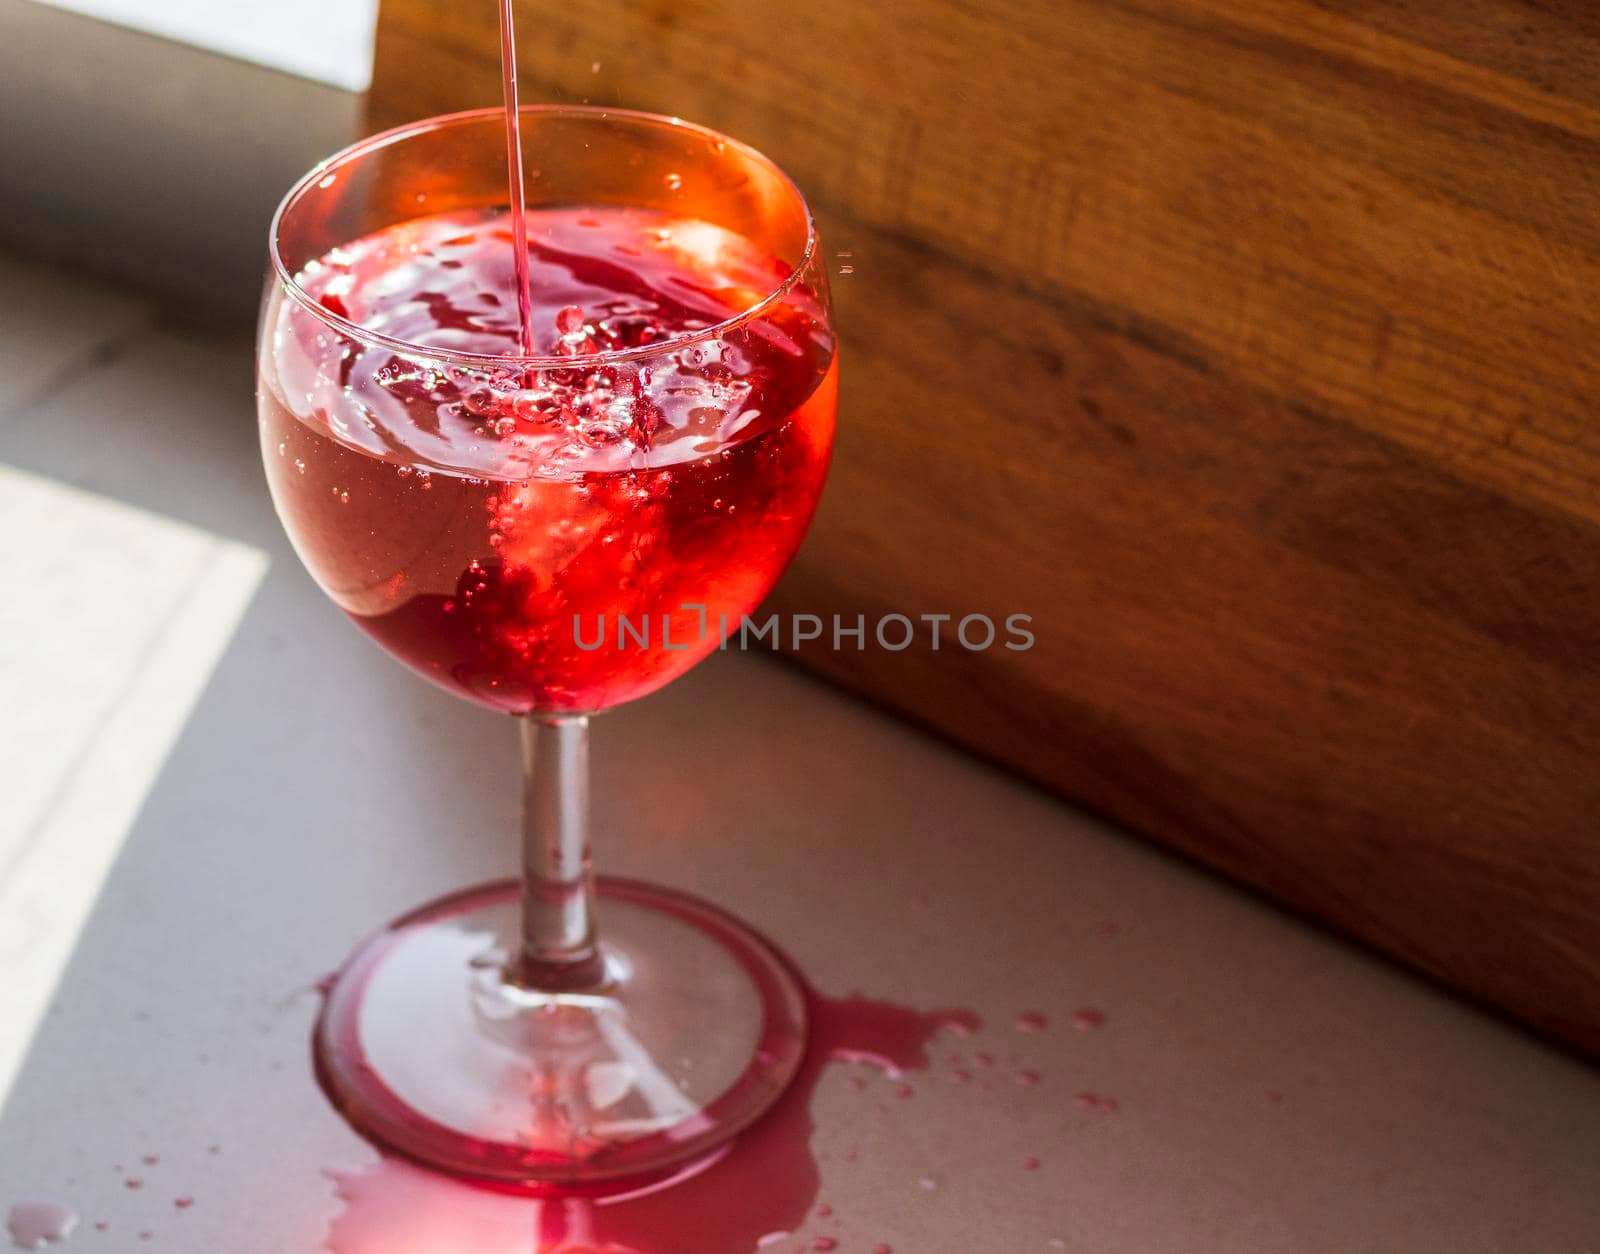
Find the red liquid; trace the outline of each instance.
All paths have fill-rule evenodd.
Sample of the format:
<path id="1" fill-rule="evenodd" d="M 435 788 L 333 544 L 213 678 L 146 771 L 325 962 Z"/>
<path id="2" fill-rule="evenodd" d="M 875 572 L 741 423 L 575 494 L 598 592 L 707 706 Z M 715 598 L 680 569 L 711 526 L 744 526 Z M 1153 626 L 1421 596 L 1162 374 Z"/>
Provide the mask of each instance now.
<path id="1" fill-rule="evenodd" d="M 335 1177 L 346 1209 L 331 1226 L 327 1246 L 335 1254 L 750 1254 L 770 1233 L 804 1233 L 814 1209 L 820 1177 L 809 1147 L 812 1130 L 810 1095 L 829 1062 L 866 1063 L 889 1072 L 927 1067 L 926 1045 L 942 1027 L 977 1025 L 969 1011 L 922 1013 L 859 997 L 840 1000 L 812 998 L 812 1037 L 802 1070 L 777 1106 L 709 1167 L 637 1196 L 595 1201 L 583 1198 L 538 1200 L 477 1188 L 391 1158 L 367 1173 Z M 789 1250 L 802 1244 L 798 1235 L 773 1247 Z"/>
<path id="2" fill-rule="evenodd" d="M 544 369 L 485 362 L 470 369 L 341 336 L 292 299 L 277 299 L 265 321 L 260 387 L 261 433 L 272 496 L 299 555 L 330 597 L 386 648 L 444 688 L 511 713 L 592 711 L 640 696 L 672 680 L 720 644 L 719 619 L 733 625 L 764 596 L 797 549 L 819 497 L 831 447 L 836 391 L 832 344 L 819 304 L 802 288 L 727 333 L 647 357 L 594 366 L 595 354 L 691 337 L 748 309 L 783 283 L 789 268 L 745 239 L 709 224 L 634 208 L 531 210 L 527 215 L 534 351 L 573 363 Z M 301 288 L 335 314 L 392 339 L 448 352 L 513 357 L 523 349 L 511 231 L 506 213 L 469 210 L 410 220 L 335 250 L 297 276 Z"/>
<path id="3" fill-rule="evenodd" d="M 526 237 L 526 201 L 517 82 L 513 0 L 500 0 L 500 27 L 503 91 L 506 125 L 509 211 L 509 225 L 513 239 Z M 516 249 L 513 253 L 521 354 L 532 357 L 535 353 L 531 277 L 526 250 Z"/>

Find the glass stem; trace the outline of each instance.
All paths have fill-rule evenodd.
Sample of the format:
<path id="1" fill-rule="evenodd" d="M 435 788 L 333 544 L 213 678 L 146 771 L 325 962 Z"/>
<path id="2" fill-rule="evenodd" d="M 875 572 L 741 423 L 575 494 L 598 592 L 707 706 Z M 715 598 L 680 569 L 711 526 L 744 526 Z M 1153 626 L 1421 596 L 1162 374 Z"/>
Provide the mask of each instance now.
<path id="1" fill-rule="evenodd" d="M 523 903 L 521 951 L 509 974 L 513 982 L 530 989 L 557 992 L 599 988 L 605 981 L 604 962 L 596 936 L 588 826 L 589 818 L 588 717 L 579 715 L 559 717 L 525 716 L 521 721 L 523 772 Z"/>

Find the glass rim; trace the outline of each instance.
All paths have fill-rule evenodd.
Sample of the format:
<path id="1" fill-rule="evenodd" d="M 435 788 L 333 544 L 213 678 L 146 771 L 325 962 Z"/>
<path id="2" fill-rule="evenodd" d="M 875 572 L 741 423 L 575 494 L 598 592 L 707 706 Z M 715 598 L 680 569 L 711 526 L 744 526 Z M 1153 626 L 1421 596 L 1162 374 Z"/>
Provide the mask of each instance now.
<path id="1" fill-rule="evenodd" d="M 269 225 L 268 250 L 273 273 L 290 298 L 337 333 L 377 347 L 449 364 L 547 369 L 570 367 L 575 363 L 571 356 L 474 353 L 418 344 L 372 330 L 327 308 L 302 288 L 283 260 L 280 244 L 282 221 L 296 202 L 331 169 L 342 167 L 372 152 L 424 133 L 506 115 L 503 106 L 489 106 L 437 115 L 399 125 L 358 140 L 317 163 L 290 188 L 276 208 Z M 817 254 L 818 236 L 812 208 L 797 185 L 777 163 L 756 148 L 706 126 L 677 117 L 638 110 L 600 106 L 537 103 L 520 105 L 518 115 L 612 118 L 690 132 L 735 149 L 770 170 L 795 198 L 805 220 L 806 238 L 800 257 L 787 276 L 752 306 L 709 327 L 652 344 L 604 350 L 582 357 L 585 367 L 648 359 L 670 351 L 715 339 L 756 318 L 776 305 L 794 288 Z"/>

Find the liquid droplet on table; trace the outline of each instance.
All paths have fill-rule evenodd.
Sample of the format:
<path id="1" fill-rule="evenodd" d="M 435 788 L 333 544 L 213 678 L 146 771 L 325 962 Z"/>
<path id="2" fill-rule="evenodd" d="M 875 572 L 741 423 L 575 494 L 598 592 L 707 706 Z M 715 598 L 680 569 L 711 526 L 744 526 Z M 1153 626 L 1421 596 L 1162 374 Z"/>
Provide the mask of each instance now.
<path id="1" fill-rule="evenodd" d="M 20 1249 L 37 1250 L 65 1240 L 77 1226 L 80 1218 L 71 1209 L 54 1203 L 31 1201 L 23 1201 L 12 1206 L 8 1215 L 8 1228 L 14 1244 Z"/>
<path id="2" fill-rule="evenodd" d="M 1035 1010 L 1029 1010 L 1018 1015 L 1015 1024 L 1017 1031 L 1030 1034 L 1042 1032 L 1047 1025 L 1047 1018 L 1042 1012 Z"/>
<path id="3" fill-rule="evenodd" d="M 1104 1025 L 1106 1018 L 1104 1012 L 1092 1007 L 1085 1007 L 1078 1010 L 1073 1017 L 1073 1026 L 1077 1031 L 1086 1032 L 1094 1030 Z"/>

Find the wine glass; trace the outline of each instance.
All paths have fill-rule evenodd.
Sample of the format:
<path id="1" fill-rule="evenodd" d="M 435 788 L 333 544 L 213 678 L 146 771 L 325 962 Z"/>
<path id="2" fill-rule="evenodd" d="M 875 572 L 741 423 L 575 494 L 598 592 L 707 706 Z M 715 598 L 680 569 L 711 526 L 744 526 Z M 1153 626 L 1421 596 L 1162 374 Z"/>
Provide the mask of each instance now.
<path id="1" fill-rule="evenodd" d="M 813 514 L 831 456 L 837 381 L 826 278 L 810 209 L 775 164 L 742 143 L 674 118 L 610 109 L 534 106 L 520 109 L 534 354 L 522 340 L 507 194 L 505 113 L 495 108 L 430 119 L 364 140 L 318 166 L 289 193 L 275 216 L 257 356 L 260 433 L 272 499 L 298 554 L 327 595 L 390 653 L 446 690 L 519 719 L 523 750 L 522 877 L 447 895 L 394 921 L 357 947 L 331 983 L 314 1035 L 321 1084 L 352 1126 L 376 1143 L 446 1172 L 528 1190 L 615 1191 L 700 1163 L 770 1106 L 799 1067 L 806 1035 L 806 998 L 790 966 L 767 942 L 717 907 L 659 886 L 591 875 L 587 824 L 589 716 L 657 689 L 730 640 L 791 559 Z"/>

